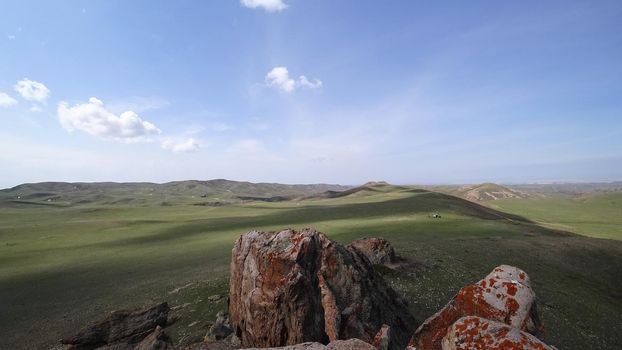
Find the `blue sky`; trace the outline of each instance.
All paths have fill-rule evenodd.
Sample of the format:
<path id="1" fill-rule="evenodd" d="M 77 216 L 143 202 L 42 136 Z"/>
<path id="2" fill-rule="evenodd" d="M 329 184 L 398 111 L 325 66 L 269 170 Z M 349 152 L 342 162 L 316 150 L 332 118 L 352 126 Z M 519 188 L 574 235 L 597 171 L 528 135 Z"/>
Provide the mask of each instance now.
<path id="1" fill-rule="evenodd" d="M 216 0 L 210 1 L 15 1 L 1 5 L 0 23 L 0 188 L 36 181 L 161 181 L 221 178 L 266 182 L 358 184 L 372 179 L 397 183 L 469 183 L 480 182 L 609 181 L 622 179 L 622 5 L 619 1 L 459 2 L 292 0 Z"/>

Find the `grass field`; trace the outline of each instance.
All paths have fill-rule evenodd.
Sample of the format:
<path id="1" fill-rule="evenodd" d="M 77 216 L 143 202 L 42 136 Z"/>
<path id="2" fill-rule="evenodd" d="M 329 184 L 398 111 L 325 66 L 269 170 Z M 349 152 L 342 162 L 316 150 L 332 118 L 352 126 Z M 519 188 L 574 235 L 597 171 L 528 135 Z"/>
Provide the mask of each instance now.
<path id="1" fill-rule="evenodd" d="M 269 203 L 263 202 L 234 203 L 215 207 L 184 204 L 131 206 L 94 203 L 63 207 L 32 205 L 0 208 L 0 311 L 0 349 L 38 349 L 53 347 L 58 339 L 110 310 L 142 305 L 167 299 L 174 308 L 173 315 L 178 321 L 168 330 L 178 344 L 201 339 L 217 311 L 227 308 L 224 300 L 210 302 L 206 297 L 227 292 L 228 263 L 233 242 L 241 234 L 252 229 L 272 230 L 313 227 L 344 243 L 363 236 L 381 236 L 391 240 L 399 254 L 411 262 L 409 270 L 385 275 L 393 286 L 408 299 L 413 313 L 420 322 L 438 310 L 463 286 L 481 278 L 495 266 L 504 263 L 519 266 L 531 274 L 539 300 L 541 316 L 547 327 L 547 341 L 561 349 L 614 348 L 622 344 L 622 325 L 619 321 L 622 310 L 622 242 L 585 237 L 543 227 L 517 216 L 501 213 L 455 197 L 403 187 L 379 186 L 338 198 Z M 427 217 L 432 212 L 441 213 L 441 220 Z"/>
<path id="2" fill-rule="evenodd" d="M 612 193 L 592 193 L 577 197 L 568 198 L 556 196 L 541 198 L 517 199 L 505 199 L 486 202 L 488 206 L 506 212 L 524 216 L 545 226 L 577 233 L 593 237 L 622 240 L 622 192 L 614 192 Z"/>

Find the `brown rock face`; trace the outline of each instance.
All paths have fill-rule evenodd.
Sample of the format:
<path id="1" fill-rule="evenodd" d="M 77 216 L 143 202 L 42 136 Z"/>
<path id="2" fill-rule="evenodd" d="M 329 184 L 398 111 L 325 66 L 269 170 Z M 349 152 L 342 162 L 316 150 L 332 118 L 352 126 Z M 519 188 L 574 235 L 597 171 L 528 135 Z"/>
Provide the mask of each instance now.
<path id="1" fill-rule="evenodd" d="M 442 350 L 466 350 L 477 349 L 500 350 L 512 349 L 517 350 L 553 350 L 553 349 L 532 335 L 518 329 L 499 322 L 488 320 L 474 316 L 468 316 L 460 319 L 451 326 L 442 340 Z"/>
<path id="2" fill-rule="evenodd" d="M 395 262 L 396 258 L 395 251 L 389 242 L 382 238 L 364 238 L 354 241 L 348 245 L 348 248 L 364 255 L 373 265 L 388 264 Z"/>
<path id="3" fill-rule="evenodd" d="M 370 343 L 384 324 L 391 326 L 389 349 L 404 349 L 415 322 L 405 303 L 371 267 L 367 259 L 330 240 L 324 234 L 308 229 L 300 232 L 289 230 L 278 232 L 250 232 L 241 236 L 236 242 L 232 252 L 230 286 L 230 324 L 244 347 L 274 347 L 309 342 L 327 343 L 334 340 L 357 338 Z"/>
<path id="4" fill-rule="evenodd" d="M 157 326 L 153 333 L 144 338 L 140 343 L 135 346 L 133 350 L 175 350 L 168 336 L 164 333 L 163 329 L 159 326 Z"/>
<path id="5" fill-rule="evenodd" d="M 126 344 L 134 344 L 139 342 L 147 336 L 155 331 L 157 326 L 166 326 L 169 309 L 168 304 L 165 302 L 145 309 L 135 310 L 126 310 L 114 311 L 102 321 L 93 324 L 88 326 L 73 337 L 65 338 L 61 342 L 75 349 L 93 349 L 104 346 L 117 344 L 121 345 Z"/>
<path id="6" fill-rule="evenodd" d="M 508 325 L 533 334 L 537 336 L 541 334 L 542 328 L 536 311 L 535 300 L 535 294 L 531 288 L 529 277 L 525 272 L 515 267 L 504 265 L 497 267 L 487 276 L 478 283 L 464 287 L 458 293 L 443 309 L 426 320 L 416 331 L 409 345 L 418 349 L 434 350 L 441 349 L 441 341 L 447 332 L 447 328 L 463 316 L 478 316 L 487 319 L 504 323 Z"/>
<path id="7" fill-rule="evenodd" d="M 389 348 L 390 336 L 390 327 L 387 325 L 383 325 L 372 341 L 372 345 L 378 350 L 388 350 Z"/>

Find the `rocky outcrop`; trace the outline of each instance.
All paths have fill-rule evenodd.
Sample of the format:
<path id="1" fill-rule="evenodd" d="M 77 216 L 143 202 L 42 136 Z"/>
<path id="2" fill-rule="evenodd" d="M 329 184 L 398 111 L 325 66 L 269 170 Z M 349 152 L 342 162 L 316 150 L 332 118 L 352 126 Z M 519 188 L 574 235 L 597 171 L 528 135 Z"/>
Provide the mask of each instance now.
<path id="1" fill-rule="evenodd" d="M 372 268 L 368 260 L 329 239 L 324 235 L 313 230 L 307 229 L 302 231 L 285 230 L 280 232 L 250 232 L 243 235 L 237 240 L 233 249 L 230 268 L 230 297 L 229 312 L 231 326 L 244 347 L 270 347 L 312 342 L 326 343 L 341 339 L 357 338 L 370 343 L 385 324 L 391 327 L 388 349 L 404 349 L 413 328 L 414 320 L 409 313 L 405 303 Z"/>
<path id="2" fill-rule="evenodd" d="M 349 249 L 364 255 L 373 265 L 384 265 L 394 263 L 396 260 L 396 255 L 394 249 L 388 241 L 382 238 L 362 238 L 364 239 L 355 240 L 347 246 Z"/>
<path id="3" fill-rule="evenodd" d="M 497 267 L 488 275 L 478 283 L 462 288 L 454 298 L 441 310 L 426 320 L 416 331 L 409 345 L 417 349 L 434 350 L 441 349 L 441 342 L 447 333 L 447 329 L 459 319 L 465 316 L 477 316 L 486 319 L 503 323 L 511 327 L 539 336 L 543 330 L 536 311 L 535 296 L 529 278 L 525 272 L 515 267 L 504 265 Z"/>
<path id="4" fill-rule="evenodd" d="M 213 340 L 224 340 L 232 334 L 232 330 L 230 326 L 228 314 L 225 312 L 220 312 L 217 314 L 217 318 L 213 325 L 210 327 L 206 336 L 206 339 Z"/>
<path id="5" fill-rule="evenodd" d="M 164 333 L 163 329 L 159 326 L 157 326 L 153 333 L 144 338 L 140 343 L 134 346 L 133 350 L 173 350 L 174 348 L 168 336 Z"/>
<path id="6" fill-rule="evenodd" d="M 168 303 L 164 302 L 145 309 L 133 310 L 122 310 L 113 312 L 103 320 L 88 326 L 73 336 L 61 340 L 62 344 L 67 344 L 69 349 L 77 349 L 84 350 L 107 346 L 110 348 L 123 348 L 123 346 L 130 346 L 139 342 L 155 331 L 158 326 L 162 327 L 166 326 L 169 309 Z"/>
<path id="7" fill-rule="evenodd" d="M 534 336 L 517 328 L 509 326 L 503 323 L 489 320 L 474 316 L 468 316 L 460 319 L 451 326 L 442 340 L 442 350 L 467 350 L 476 349 L 499 350 L 511 349 L 528 350 L 553 350 L 554 348 L 550 347 Z"/>

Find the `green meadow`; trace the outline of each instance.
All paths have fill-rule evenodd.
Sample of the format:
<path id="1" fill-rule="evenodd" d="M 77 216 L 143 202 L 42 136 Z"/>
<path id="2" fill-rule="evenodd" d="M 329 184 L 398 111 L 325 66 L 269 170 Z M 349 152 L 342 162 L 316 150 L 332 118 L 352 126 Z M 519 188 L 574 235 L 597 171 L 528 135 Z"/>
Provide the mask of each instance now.
<path id="1" fill-rule="evenodd" d="M 525 216 L 541 225 L 593 237 L 622 240 L 622 192 L 613 192 L 611 193 L 593 193 L 575 197 L 549 196 L 541 198 L 508 199 L 486 202 L 490 207 L 507 212 Z"/>
<path id="2" fill-rule="evenodd" d="M 407 267 L 399 271 L 382 271 L 391 284 L 409 300 L 411 310 L 418 321 L 422 321 L 443 306 L 462 286 L 477 281 L 500 263 L 520 266 L 531 275 L 538 298 L 540 315 L 547 328 L 547 342 L 562 349 L 615 348 L 622 343 L 622 241 L 587 237 L 567 232 L 566 225 L 576 227 L 550 203 L 551 215 L 545 216 L 546 208 L 501 201 L 498 207 L 507 213 L 448 195 L 406 187 L 372 186 L 343 197 L 269 202 L 231 202 L 220 205 L 193 205 L 191 200 L 164 204 L 160 201 L 129 205 L 85 201 L 77 205 L 19 203 L 0 207 L 0 349 L 44 349 L 54 347 L 59 339 L 111 310 L 145 305 L 167 299 L 173 308 L 173 324 L 168 330 L 177 344 L 201 340 L 217 311 L 226 309 L 226 300 L 210 301 L 207 297 L 217 294 L 226 296 L 230 252 L 236 238 L 246 231 L 312 227 L 345 244 L 359 237 L 381 236 L 391 241 L 399 255 L 408 261 Z M 617 225 L 604 199 L 594 211 L 604 215 L 580 220 L 581 225 L 575 223 L 578 232 L 599 224 L 603 228 Z M 591 235 L 619 239 L 621 235 L 618 228 Z M 439 213 L 441 218 L 431 218 L 430 213 Z M 562 224 L 543 226 L 547 221 Z"/>

